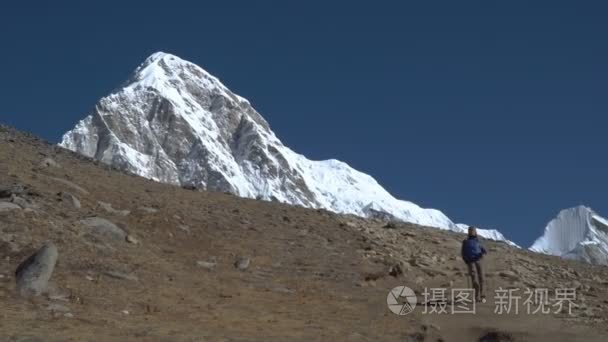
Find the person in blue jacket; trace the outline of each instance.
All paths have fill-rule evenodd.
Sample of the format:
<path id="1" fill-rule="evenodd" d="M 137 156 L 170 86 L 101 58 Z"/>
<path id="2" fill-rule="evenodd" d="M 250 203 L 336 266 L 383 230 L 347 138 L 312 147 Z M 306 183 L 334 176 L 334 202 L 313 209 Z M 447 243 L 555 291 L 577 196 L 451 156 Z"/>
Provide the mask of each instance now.
<path id="1" fill-rule="evenodd" d="M 462 243 L 462 250 L 461 252 L 463 261 L 466 263 L 468 269 L 468 273 L 471 278 L 471 281 L 475 290 L 476 301 L 482 301 L 485 299 L 483 270 L 481 260 L 487 252 L 478 239 L 476 229 L 475 227 L 471 226 L 468 229 L 468 236 Z"/>

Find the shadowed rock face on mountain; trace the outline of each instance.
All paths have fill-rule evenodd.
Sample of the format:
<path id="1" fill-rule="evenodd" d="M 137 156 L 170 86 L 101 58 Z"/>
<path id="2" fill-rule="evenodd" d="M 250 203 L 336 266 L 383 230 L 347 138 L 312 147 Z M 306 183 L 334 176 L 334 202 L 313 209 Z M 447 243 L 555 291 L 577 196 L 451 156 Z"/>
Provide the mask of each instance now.
<path id="1" fill-rule="evenodd" d="M 583 206 L 579 206 L 562 210 L 555 219 L 548 224 L 545 230 L 544 235 L 535 241 L 530 250 L 541 253 L 559 256 L 564 258 L 585 261 L 593 264 L 608 265 L 608 220 L 598 215 L 590 208 Z"/>
<path id="2" fill-rule="evenodd" d="M 216 78 L 197 66 L 172 55 L 160 52 L 152 55 L 139 67 L 125 84 L 108 96 L 101 99 L 90 115 L 78 123 L 75 128 L 64 135 L 61 146 L 147 178 L 167 183 L 231 193 L 244 197 L 272 200 L 306 207 L 327 209 L 339 213 L 348 213 L 366 217 L 389 217 L 423 225 L 453 230 L 460 230 L 451 220 L 438 210 L 421 208 L 413 203 L 396 199 L 391 195 L 370 176 L 357 171 L 337 160 L 312 161 L 286 147 L 271 130 L 268 124 L 247 100 L 231 92 Z M 479 234 L 492 238 L 505 239 L 499 232 L 481 230 Z"/>

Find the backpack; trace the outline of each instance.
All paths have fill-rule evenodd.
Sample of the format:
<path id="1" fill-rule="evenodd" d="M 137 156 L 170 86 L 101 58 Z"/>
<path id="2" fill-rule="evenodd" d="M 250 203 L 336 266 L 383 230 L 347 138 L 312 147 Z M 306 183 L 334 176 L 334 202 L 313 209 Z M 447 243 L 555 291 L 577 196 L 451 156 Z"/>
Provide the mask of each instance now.
<path id="1" fill-rule="evenodd" d="M 485 251 L 477 238 L 468 238 L 463 241 L 462 246 L 462 257 L 464 261 L 468 263 L 477 261 L 481 258 Z"/>

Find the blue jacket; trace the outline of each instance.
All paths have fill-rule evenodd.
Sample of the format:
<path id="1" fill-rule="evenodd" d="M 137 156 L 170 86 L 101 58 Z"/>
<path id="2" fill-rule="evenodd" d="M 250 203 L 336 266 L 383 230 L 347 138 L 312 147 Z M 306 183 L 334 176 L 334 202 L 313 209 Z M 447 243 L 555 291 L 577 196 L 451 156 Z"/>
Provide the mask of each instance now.
<path id="1" fill-rule="evenodd" d="M 473 262 L 477 261 L 481 259 L 483 255 L 487 253 L 484 247 L 483 247 L 476 236 L 470 236 L 462 242 L 462 259 L 467 263 Z"/>

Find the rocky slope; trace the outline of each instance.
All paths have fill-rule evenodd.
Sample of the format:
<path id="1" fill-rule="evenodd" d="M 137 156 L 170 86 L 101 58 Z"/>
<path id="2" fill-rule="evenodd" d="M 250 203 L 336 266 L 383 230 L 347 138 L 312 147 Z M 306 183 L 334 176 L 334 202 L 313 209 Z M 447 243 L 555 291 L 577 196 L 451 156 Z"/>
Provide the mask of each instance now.
<path id="1" fill-rule="evenodd" d="M 547 226 L 543 236 L 536 240 L 534 244 L 530 247 L 530 250 L 541 253 L 559 256 L 564 258 L 585 261 L 593 264 L 608 265 L 608 220 L 598 215 L 590 208 L 583 206 L 579 206 L 562 210 Z"/>
<path id="2" fill-rule="evenodd" d="M 608 314 L 604 306 L 608 299 L 608 272 L 605 268 L 516 249 L 504 243 L 485 241 L 489 253 L 484 260 L 489 302 L 477 306 L 477 314 L 424 314 L 437 305 L 422 305 L 422 293 L 427 287 L 466 288 L 465 268 L 459 258 L 461 234 L 404 223 L 396 223 L 237 197 L 222 193 L 189 190 L 137 177 L 0 125 L 0 341 L 304 341 L 319 340 L 368 341 L 605 341 Z M 555 309 L 546 314 L 495 314 L 494 289 L 520 289 L 569 287 L 578 290 L 572 315 Z M 396 316 L 386 307 L 389 290 L 401 285 L 410 286 L 419 297 L 419 305 L 407 316 Z M 39 296 L 21 297 L 23 290 L 30 290 Z M 41 267 L 41 272 L 32 272 L 32 267 Z"/>
<path id="3" fill-rule="evenodd" d="M 286 147 L 277 137 L 264 119 L 247 100 L 233 93 L 216 78 L 198 66 L 170 54 L 160 52 L 152 55 L 140 65 L 126 83 L 99 101 L 90 115 L 78 123 L 75 128 L 65 134 L 60 145 L 87 156 L 147 178 L 166 183 L 232 193 L 242 197 L 270 200 L 312 208 L 323 208 L 339 213 L 353 214 L 365 217 L 391 218 L 428 226 L 461 231 L 448 217 L 438 210 L 422 208 L 411 202 L 396 199 L 370 176 L 360 172 L 337 160 L 312 161 Z M 492 239 L 507 240 L 496 230 L 480 230 L 480 234 Z"/>

